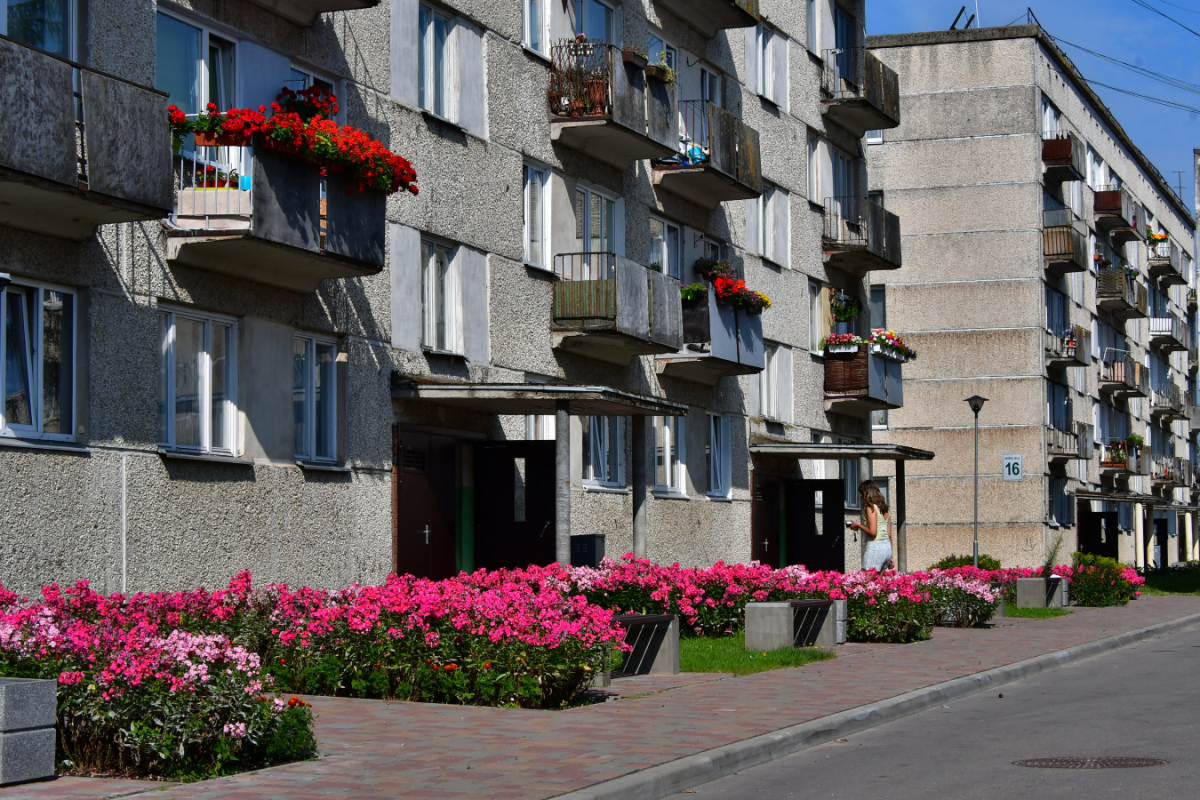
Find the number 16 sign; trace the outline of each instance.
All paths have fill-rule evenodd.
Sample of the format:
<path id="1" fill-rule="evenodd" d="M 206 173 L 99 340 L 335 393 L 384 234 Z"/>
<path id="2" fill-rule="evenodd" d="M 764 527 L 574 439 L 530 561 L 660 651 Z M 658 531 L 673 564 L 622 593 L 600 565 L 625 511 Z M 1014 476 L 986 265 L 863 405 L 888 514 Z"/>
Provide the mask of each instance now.
<path id="1" fill-rule="evenodd" d="M 1003 481 L 1019 481 L 1023 480 L 1023 454 L 1003 454 Z"/>

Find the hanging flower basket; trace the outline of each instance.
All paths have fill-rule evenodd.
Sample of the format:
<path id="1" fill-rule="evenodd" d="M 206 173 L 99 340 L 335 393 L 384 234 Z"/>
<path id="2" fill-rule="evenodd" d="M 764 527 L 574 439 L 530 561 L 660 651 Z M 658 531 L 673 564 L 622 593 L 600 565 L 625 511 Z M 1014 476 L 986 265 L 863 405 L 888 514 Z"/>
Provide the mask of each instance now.
<path id="1" fill-rule="evenodd" d="M 859 345 L 855 344 L 844 344 L 840 345 L 827 345 L 825 348 L 825 353 L 830 354 L 848 354 L 857 353 L 859 349 Z"/>
<path id="2" fill-rule="evenodd" d="M 872 343 L 871 348 L 871 352 L 884 358 L 902 363 L 906 363 L 909 360 L 907 352 L 895 348 Z"/>

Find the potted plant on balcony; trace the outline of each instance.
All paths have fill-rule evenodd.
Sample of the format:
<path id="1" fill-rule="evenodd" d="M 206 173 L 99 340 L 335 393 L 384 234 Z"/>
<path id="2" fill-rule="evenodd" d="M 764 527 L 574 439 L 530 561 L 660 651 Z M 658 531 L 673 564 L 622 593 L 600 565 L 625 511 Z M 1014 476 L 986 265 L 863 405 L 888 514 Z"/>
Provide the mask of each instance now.
<path id="1" fill-rule="evenodd" d="M 645 50 L 639 50 L 635 47 L 625 46 L 622 52 L 623 61 L 628 66 L 640 71 L 646 69 L 648 65 L 648 56 Z"/>
<path id="2" fill-rule="evenodd" d="M 609 80 L 607 75 L 604 71 L 598 70 L 589 75 L 586 82 L 586 97 L 585 106 L 592 115 L 603 115 L 607 113 Z"/>
<path id="3" fill-rule="evenodd" d="M 666 63 L 665 56 L 660 56 L 660 62 L 656 64 L 648 65 L 645 69 L 646 76 L 662 82 L 668 85 L 675 85 L 677 77 L 675 70 Z"/>
<path id="4" fill-rule="evenodd" d="M 248 146 L 254 133 L 259 130 L 265 118 L 262 111 L 232 108 L 224 112 L 219 112 L 215 104 L 208 102 L 205 114 L 200 114 L 191 126 L 197 147 L 228 146 Z"/>
<path id="5" fill-rule="evenodd" d="M 849 322 L 858 318 L 862 312 L 862 306 L 860 300 L 856 297 L 837 292 L 832 294 L 830 300 L 832 319 L 837 322 Z"/>
<path id="6" fill-rule="evenodd" d="M 821 349 L 826 356 L 841 354 L 857 354 L 864 341 L 855 334 L 847 333 L 834 333 L 823 338 L 820 344 Z"/>
<path id="7" fill-rule="evenodd" d="M 893 330 L 873 329 L 868 341 L 872 352 L 885 358 L 903 363 L 916 359 L 917 352 L 908 346 Z"/>
<path id="8" fill-rule="evenodd" d="M 1126 443 L 1123 441 L 1114 441 L 1104 447 L 1103 455 L 1101 459 L 1101 466 L 1106 467 L 1124 467 L 1128 462 Z"/>

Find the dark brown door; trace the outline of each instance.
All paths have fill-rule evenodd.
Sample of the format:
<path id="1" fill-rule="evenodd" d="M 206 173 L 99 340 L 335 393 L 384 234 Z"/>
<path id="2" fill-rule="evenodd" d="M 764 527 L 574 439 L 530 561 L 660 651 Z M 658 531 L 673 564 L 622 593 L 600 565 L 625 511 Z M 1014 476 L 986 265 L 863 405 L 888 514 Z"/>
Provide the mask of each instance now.
<path id="1" fill-rule="evenodd" d="M 780 482 L 778 478 L 762 477 L 756 471 L 753 475 L 752 528 L 752 558 L 767 566 L 780 567 L 786 566 L 780 546 Z"/>
<path id="2" fill-rule="evenodd" d="M 455 575 L 455 493 L 456 471 L 454 439 L 398 430 L 395 438 L 396 462 L 394 469 L 394 538 L 396 545 L 395 559 L 397 572 L 439 580 Z"/>
<path id="3" fill-rule="evenodd" d="M 843 501 L 843 482 L 839 479 L 827 480 L 788 480 L 783 483 L 785 496 L 787 544 L 786 558 L 789 565 L 802 565 L 810 571 L 845 571 L 845 521 Z M 816 492 L 821 492 L 822 498 L 820 526 L 817 520 Z"/>
<path id="4" fill-rule="evenodd" d="M 491 442 L 477 445 L 475 457 L 475 520 L 476 530 L 475 545 L 476 567 L 489 569 L 522 568 L 531 565 L 546 566 L 556 560 L 555 533 L 555 443 L 551 441 L 521 441 L 517 442 Z"/>
<path id="5" fill-rule="evenodd" d="M 1118 525 L 1118 512 L 1092 512 L 1089 507 L 1090 501 L 1079 501 L 1077 518 L 1078 522 L 1077 527 L 1080 551 L 1086 554 L 1099 555 L 1117 559 L 1119 554 Z"/>

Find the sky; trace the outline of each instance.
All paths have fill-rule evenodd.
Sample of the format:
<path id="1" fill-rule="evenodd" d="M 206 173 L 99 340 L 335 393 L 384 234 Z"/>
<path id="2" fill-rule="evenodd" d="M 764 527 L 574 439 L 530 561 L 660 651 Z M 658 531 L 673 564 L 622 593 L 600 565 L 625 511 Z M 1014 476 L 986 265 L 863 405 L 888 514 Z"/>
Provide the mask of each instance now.
<path id="1" fill-rule="evenodd" d="M 1177 88 L 1146 77 L 1065 44 L 1059 44 L 1087 79 L 1200 109 L 1200 38 L 1132 0 L 921 0 L 866 0 L 867 35 L 948 29 L 962 5 L 969 6 L 959 22 L 960 29 L 977 7 L 982 27 L 1002 26 L 1018 20 L 1023 24 L 1028 6 L 1049 34 L 1119 60 L 1197 85 L 1195 90 Z M 1095 91 L 1109 107 L 1128 134 L 1174 188 L 1182 181 L 1182 197 L 1190 209 L 1195 209 L 1193 149 L 1200 147 L 1200 113 L 1163 106 L 1092 84 Z M 1200 0 L 1141 0 L 1191 28 L 1200 33 Z"/>

